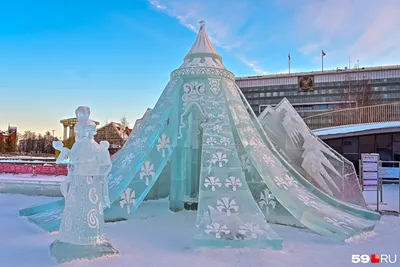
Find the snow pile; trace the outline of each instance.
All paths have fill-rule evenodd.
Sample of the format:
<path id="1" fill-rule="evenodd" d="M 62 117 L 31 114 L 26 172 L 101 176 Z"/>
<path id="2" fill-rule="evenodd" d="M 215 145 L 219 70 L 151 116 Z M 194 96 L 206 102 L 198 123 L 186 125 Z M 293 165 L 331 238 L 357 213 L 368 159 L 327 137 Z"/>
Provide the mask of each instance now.
<path id="1" fill-rule="evenodd" d="M 361 241 L 369 239 L 375 236 L 376 236 L 376 232 L 372 231 L 368 232 L 365 232 L 360 234 L 356 236 L 354 236 L 345 240 L 346 243 L 357 243 Z"/>

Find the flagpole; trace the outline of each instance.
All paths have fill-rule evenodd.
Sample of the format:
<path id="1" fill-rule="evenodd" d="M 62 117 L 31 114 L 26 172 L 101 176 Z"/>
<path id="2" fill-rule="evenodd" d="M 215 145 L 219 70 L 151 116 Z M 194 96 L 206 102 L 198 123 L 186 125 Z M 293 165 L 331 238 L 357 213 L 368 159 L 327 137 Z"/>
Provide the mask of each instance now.
<path id="1" fill-rule="evenodd" d="M 324 56 L 326 56 L 326 52 L 325 54 L 324 50 L 321 50 L 321 54 L 322 68 L 322 73 L 323 71 L 323 66 L 324 60 Z"/>
<path id="2" fill-rule="evenodd" d="M 290 52 L 288 55 L 288 59 L 289 71 L 289 75 L 290 73 L 290 63 L 291 59 L 290 56 Z"/>

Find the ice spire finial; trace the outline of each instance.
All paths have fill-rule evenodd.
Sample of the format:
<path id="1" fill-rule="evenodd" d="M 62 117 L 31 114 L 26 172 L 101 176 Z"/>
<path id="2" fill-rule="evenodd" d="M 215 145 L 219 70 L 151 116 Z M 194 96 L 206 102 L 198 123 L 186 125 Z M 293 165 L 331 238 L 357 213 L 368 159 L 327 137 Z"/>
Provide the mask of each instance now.
<path id="1" fill-rule="evenodd" d="M 206 23 L 204 20 L 200 20 L 199 22 L 200 26 L 200 28 L 204 27 Z"/>
<path id="2" fill-rule="evenodd" d="M 200 57 L 204 57 L 205 53 L 209 55 L 207 56 L 219 58 L 220 61 L 222 59 L 221 58 L 217 51 L 211 42 L 207 32 L 205 28 L 205 23 L 204 19 L 199 21 L 200 27 L 197 38 L 185 58 L 191 57 L 193 58 Z"/>

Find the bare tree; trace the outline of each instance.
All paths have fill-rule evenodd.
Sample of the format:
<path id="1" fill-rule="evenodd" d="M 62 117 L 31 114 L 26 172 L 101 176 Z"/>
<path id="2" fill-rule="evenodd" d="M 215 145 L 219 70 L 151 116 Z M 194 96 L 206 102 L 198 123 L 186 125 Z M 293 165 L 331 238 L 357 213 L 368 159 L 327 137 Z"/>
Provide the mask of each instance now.
<path id="1" fill-rule="evenodd" d="M 52 148 L 52 143 L 55 139 L 48 130 L 44 135 L 40 134 L 37 135 L 36 133 L 29 131 L 25 131 L 24 133 L 20 135 L 18 148 L 20 152 L 27 153 L 40 153 L 53 154 L 55 151 L 53 147 Z"/>
<path id="2" fill-rule="evenodd" d="M 347 81 L 347 87 L 343 88 L 342 93 L 342 100 L 344 103 L 341 108 L 360 107 L 375 105 L 381 103 L 382 97 L 380 91 L 375 91 L 372 85 L 371 80 L 366 77 L 363 77 L 366 79 L 354 81 L 351 80 Z"/>
<path id="3" fill-rule="evenodd" d="M 120 119 L 121 129 L 123 133 L 123 143 L 125 142 L 127 135 L 126 137 L 127 128 L 129 127 L 129 123 L 126 117 L 125 116 Z"/>
<path id="4" fill-rule="evenodd" d="M 352 123 L 352 124 L 373 122 L 377 120 L 382 114 L 377 114 L 375 110 L 367 108 L 362 108 L 375 105 L 382 103 L 382 96 L 381 91 L 375 90 L 370 79 L 364 76 L 364 79 L 360 80 L 353 80 L 349 79 L 347 82 L 347 87 L 342 90 L 341 98 L 343 103 L 339 108 L 358 108 L 356 109 L 349 110 L 342 114 L 341 118 L 335 118 L 338 120 L 343 120 L 344 115 L 347 123 Z"/>

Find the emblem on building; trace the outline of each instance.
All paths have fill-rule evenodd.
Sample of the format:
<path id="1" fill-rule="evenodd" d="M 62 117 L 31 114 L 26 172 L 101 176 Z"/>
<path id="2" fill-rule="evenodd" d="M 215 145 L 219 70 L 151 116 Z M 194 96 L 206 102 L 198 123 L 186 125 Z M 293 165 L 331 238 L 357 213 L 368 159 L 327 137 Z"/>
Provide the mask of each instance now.
<path id="1" fill-rule="evenodd" d="M 312 91 L 313 89 L 314 81 L 314 77 L 312 76 L 299 76 L 298 79 L 298 91 Z"/>

